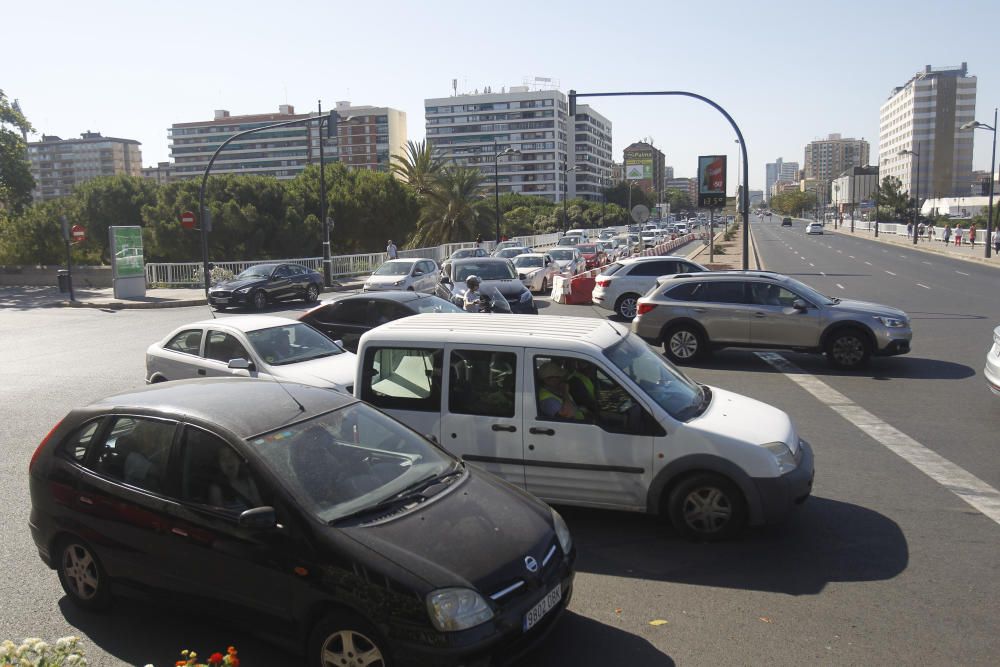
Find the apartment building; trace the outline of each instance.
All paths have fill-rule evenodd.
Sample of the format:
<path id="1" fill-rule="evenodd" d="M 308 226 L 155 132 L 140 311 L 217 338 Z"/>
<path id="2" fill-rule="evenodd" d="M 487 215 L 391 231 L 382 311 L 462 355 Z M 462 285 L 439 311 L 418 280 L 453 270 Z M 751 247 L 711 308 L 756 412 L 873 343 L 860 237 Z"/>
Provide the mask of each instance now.
<path id="1" fill-rule="evenodd" d="M 33 197 L 37 202 L 69 195 L 77 185 L 96 177 L 118 175 L 141 176 L 141 157 L 140 144 L 137 140 L 108 137 L 104 137 L 98 132 L 87 131 L 81 134 L 81 139 L 65 139 L 52 135 L 43 135 L 41 141 L 27 143 L 30 170 L 35 181 Z"/>
<path id="2" fill-rule="evenodd" d="M 156 167 L 143 167 L 141 170 L 141 177 L 152 180 L 161 185 L 165 184 L 169 182 L 173 166 L 171 162 L 158 162 Z"/>
<path id="3" fill-rule="evenodd" d="M 839 176 L 845 171 L 854 167 L 861 167 L 869 164 L 870 156 L 870 143 L 864 139 L 844 138 L 838 133 L 830 133 L 826 139 L 820 139 L 809 142 L 804 148 L 804 179 L 822 182 L 828 182 Z"/>
<path id="4" fill-rule="evenodd" d="M 212 174 L 249 174 L 270 176 L 281 179 L 294 178 L 310 164 L 319 162 L 321 140 L 326 163 L 341 161 L 351 168 L 387 171 L 389 167 L 391 154 L 402 152 L 406 139 L 406 113 L 386 107 L 353 106 L 348 102 L 338 102 L 335 108 L 340 117 L 334 137 L 327 137 L 327 126 L 316 120 L 317 112 L 296 114 L 293 105 L 280 105 L 277 113 L 232 116 L 228 110 L 215 110 L 213 120 L 175 123 L 168 131 L 173 162 L 172 179 L 201 177 L 213 154 L 223 142 L 239 132 L 287 121 L 299 120 L 303 123 L 254 133 L 233 141 L 221 152 L 212 167 Z"/>
<path id="5" fill-rule="evenodd" d="M 903 191 L 918 195 L 921 199 L 957 195 L 966 195 L 971 181 L 974 130 L 959 130 L 962 124 L 974 120 L 977 78 L 969 75 L 967 62 L 958 67 L 934 68 L 928 65 L 901 86 L 895 87 L 880 108 L 879 163 L 882 178 L 892 176 L 901 180 Z M 917 152 L 919 156 L 899 154 L 902 149 Z"/>
<path id="6" fill-rule="evenodd" d="M 477 167 L 489 181 L 497 177 L 499 191 L 542 197 L 553 202 L 578 196 L 597 201 L 601 199 L 601 184 L 609 182 L 612 174 L 611 150 L 612 127 L 610 122 L 588 105 L 579 105 L 571 127 L 566 96 L 558 90 L 532 90 L 527 86 L 515 86 L 498 93 L 486 92 L 425 99 L 426 138 L 430 146 L 444 158 L 456 164 Z M 508 149 L 516 152 L 498 159 L 494 157 Z"/>
<path id="7" fill-rule="evenodd" d="M 624 149 L 623 156 L 626 177 L 652 196 L 656 202 L 661 200 L 665 169 L 665 154 L 649 143 L 641 141 L 633 143 Z"/>

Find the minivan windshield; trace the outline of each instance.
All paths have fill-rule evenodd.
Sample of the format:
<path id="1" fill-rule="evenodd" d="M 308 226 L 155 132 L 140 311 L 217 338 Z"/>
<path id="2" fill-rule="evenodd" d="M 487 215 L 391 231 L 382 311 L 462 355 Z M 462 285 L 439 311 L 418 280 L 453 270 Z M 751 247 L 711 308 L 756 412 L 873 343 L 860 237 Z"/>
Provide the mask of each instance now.
<path id="1" fill-rule="evenodd" d="M 656 403 L 675 419 L 687 421 L 701 414 L 708 406 L 711 394 L 707 389 L 689 379 L 678 369 L 656 353 L 634 334 L 628 334 L 620 341 L 604 351 L 605 356 L 617 367 L 621 370 Z"/>
<path id="2" fill-rule="evenodd" d="M 261 457 L 277 478 L 285 484 L 305 509 L 326 523 L 354 514 L 371 510 L 397 496 L 401 497 L 426 486 L 433 480 L 459 470 L 459 462 L 406 427 L 364 403 L 359 402 L 249 439 L 249 444 Z"/>

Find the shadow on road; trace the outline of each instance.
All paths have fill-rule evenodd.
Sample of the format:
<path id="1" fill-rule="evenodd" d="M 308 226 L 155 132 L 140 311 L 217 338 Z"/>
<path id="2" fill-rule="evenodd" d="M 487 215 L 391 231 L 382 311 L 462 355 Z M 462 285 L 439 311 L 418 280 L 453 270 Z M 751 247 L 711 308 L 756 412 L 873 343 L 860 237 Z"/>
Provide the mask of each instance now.
<path id="1" fill-rule="evenodd" d="M 738 541 L 714 544 L 690 543 L 676 536 L 663 519 L 646 515 L 565 507 L 559 509 L 570 526 L 578 551 L 577 571 L 596 574 L 697 585 L 782 593 L 789 595 L 817 595 L 831 582 L 881 581 L 893 578 L 905 570 L 908 564 L 908 544 L 898 525 L 883 515 L 859 506 L 826 498 L 812 497 L 783 525 L 751 530 Z"/>
<path id="2" fill-rule="evenodd" d="M 568 611 L 538 650 L 518 661 L 519 667 L 548 667 L 556 665 L 572 665 L 576 667 L 623 665 L 658 667 L 671 667 L 676 663 L 643 638 L 595 620 Z"/>
<path id="3" fill-rule="evenodd" d="M 60 293 L 58 288 L 50 286 L 0 287 L 0 308 L 25 310 L 58 306 L 69 299 L 68 293 Z M 85 288 L 74 288 L 74 295 L 77 299 L 81 299 L 98 294 L 97 292 L 90 292 Z"/>
<path id="4" fill-rule="evenodd" d="M 961 313 L 943 313 L 915 311 L 909 311 L 910 319 L 913 320 L 993 320 L 989 316 Z"/>

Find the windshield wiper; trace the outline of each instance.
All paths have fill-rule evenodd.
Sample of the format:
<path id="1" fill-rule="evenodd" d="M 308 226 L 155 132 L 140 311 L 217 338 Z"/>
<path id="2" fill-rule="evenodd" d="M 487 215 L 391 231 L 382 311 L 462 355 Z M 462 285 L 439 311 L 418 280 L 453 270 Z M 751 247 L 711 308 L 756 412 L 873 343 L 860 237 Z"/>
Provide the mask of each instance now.
<path id="1" fill-rule="evenodd" d="M 464 464 L 458 462 L 455 468 L 440 474 L 427 477 L 416 482 L 394 496 L 344 515 L 330 521 L 328 525 L 334 525 L 350 519 L 365 515 L 381 513 L 393 508 L 401 507 L 414 502 L 418 503 L 423 502 L 436 495 L 436 493 L 428 495 L 422 492 L 432 486 L 450 477 L 464 472 Z"/>
<path id="2" fill-rule="evenodd" d="M 433 485 L 443 482 L 446 479 L 464 472 L 464 464 L 457 461 L 454 467 L 442 473 L 429 476 L 417 481 L 410 485 L 394 496 L 394 498 L 400 498 L 412 496 L 417 496 L 426 497 L 421 493 Z"/>

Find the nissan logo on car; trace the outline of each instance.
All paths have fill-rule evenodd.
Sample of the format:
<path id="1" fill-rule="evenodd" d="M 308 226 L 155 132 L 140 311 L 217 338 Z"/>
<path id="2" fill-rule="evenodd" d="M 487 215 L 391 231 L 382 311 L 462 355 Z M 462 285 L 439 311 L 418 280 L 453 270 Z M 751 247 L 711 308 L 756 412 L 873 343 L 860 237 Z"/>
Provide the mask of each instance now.
<path id="1" fill-rule="evenodd" d="M 537 560 L 531 556 L 527 556 L 524 560 L 525 565 L 527 570 L 532 573 L 537 572 L 539 568 Z"/>

